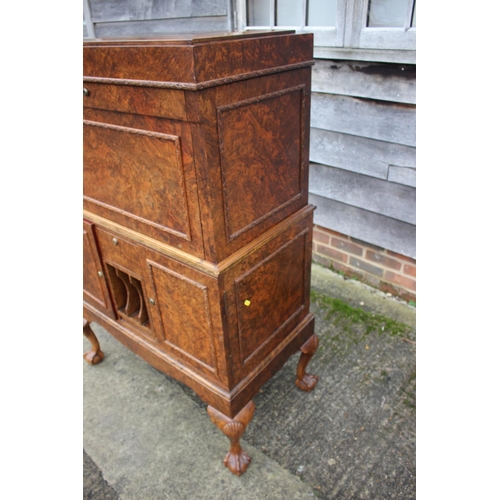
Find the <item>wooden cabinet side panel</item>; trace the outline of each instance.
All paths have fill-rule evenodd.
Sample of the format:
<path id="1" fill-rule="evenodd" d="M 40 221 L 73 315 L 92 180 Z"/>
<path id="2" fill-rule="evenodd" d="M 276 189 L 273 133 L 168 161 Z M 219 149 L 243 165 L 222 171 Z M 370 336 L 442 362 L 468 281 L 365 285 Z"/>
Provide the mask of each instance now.
<path id="1" fill-rule="evenodd" d="M 312 233 L 312 215 L 277 236 L 261 249 L 249 255 L 229 271 L 226 281 L 229 310 L 228 318 L 233 366 L 238 380 L 242 380 L 260 365 L 278 346 L 287 341 L 288 336 L 309 313 L 309 305 Z"/>
<path id="2" fill-rule="evenodd" d="M 218 108 L 218 127 L 226 230 L 228 239 L 233 240 L 266 218 L 302 196 L 301 182 L 301 131 L 303 100 L 303 87 L 296 87 L 283 92 L 276 92 L 241 101 Z"/>
<path id="3" fill-rule="evenodd" d="M 200 205 L 203 216 L 210 220 L 212 240 L 206 247 L 206 258 L 214 262 L 220 262 L 304 206 L 308 204 L 308 175 L 310 95 L 310 67 L 278 74 L 266 76 L 189 94 L 186 98 L 188 116 L 201 116 L 194 148 L 197 177 L 204 180 L 204 188 L 200 187 Z M 203 234 L 206 242 L 208 233 Z"/>
<path id="4" fill-rule="evenodd" d="M 235 280 L 235 295 L 237 312 L 241 362 L 245 369 L 257 357 L 261 357 L 260 351 L 265 352 L 268 343 L 270 351 L 281 339 L 289 324 L 296 323 L 300 320 L 305 308 L 305 264 L 306 232 L 301 233 Z"/>

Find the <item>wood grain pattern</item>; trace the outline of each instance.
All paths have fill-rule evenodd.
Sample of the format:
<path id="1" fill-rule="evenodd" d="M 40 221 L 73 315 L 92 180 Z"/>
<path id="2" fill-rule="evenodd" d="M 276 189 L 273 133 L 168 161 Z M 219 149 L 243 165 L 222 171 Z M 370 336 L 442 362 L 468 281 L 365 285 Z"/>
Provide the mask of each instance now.
<path id="1" fill-rule="evenodd" d="M 315 224 L 328 228 L 343 234 L 349 234 L 350 236 L 412 258 L 416 259 L 416 225 L 396 220 L 356 207 L 345 204 L 311 193 L 310 199 L 318 208 L 315 214 Z"/>
<path id="2" fill-rule="evenodd" d="M 317 92 L 358 97 L 411 104 L 416 104 L 416 65 L 390 64 L 356 61 L 324 60 L 317 60 L 312 69 L 312 92 Z"/>
<path id="3" fill-rule="evenodd" d="M 318 164 L 310 164 L 310 192 L 339 202 L 411 224 L 416 224 L 416 192 L 415 188 L 379 179 L 375 179 L 369 176 L 361 176 L 345 170 Z"/>
<path id="4" fill-rule="evenodd" d="M 163 334 L 168 347 L 184 358 L 185 362 L 197 365 L 201 362 L 205 368 L 215 373 L 216 363 L 211 314 L 207 287 L 157 264 L 149 262 L 150 274 L 156 292 L 155 297 L 155 306 L 159 308 Z"/>
<path id="5" fill-rule="evenodd" d="M 124 222 L 126 217 L 134 219 L 190 241 L 190 229 L 186 195 L 186 190 L 179 137 L 95 122 L 84 121 L 84 139 L 86 146 L 84 158 L 84 195 L 87 200 L 111 212 L 118 222 Z"/>
<path id="6" fill-rule="evenodd" d="M 154 0 L 139 0 L 132 2 L 121 2 L 118 4 L 113 0 L 90 0 L 90 4 L 92 9 L 92 17 L 95 22 L 113 22 L 131 20 L 169 19 L 182 18 L 190 18 L 194 16 L 201 16 L 226 15 L 227 9 L 227 5 L 226 0 L 207 0 L 200 2 L 193 0 L 186 0 L 182 2 L 158 2 Z"/>
<path id="7" fill-rule="evenodd" d="M 298 63 L 314 64 L 312 54 L 312 34 L 299 34 L 292 36 L 277 32 L 270 36 L 262 36 L 258 34 L 248 34 L 241 39 L 233 34 L 226 41 L 222 36 L 214 43 L 194 35 L 188 38 L 166 37 L 148 44 L 147 40 L 136 39 L 125 46 L 122 41 L 84 42 L 84 76 L 134 80 L 186 83 L 201 83 L 247 74 L 255 77 L 255 73 Z M 121 61 L 118 66 L 115 61 Z M 99 37 L 97 26 L 96 31 Z"/>
<path id="8" fill-rule="evenodd" d="M 391 166 L 398 166 L 404 168 L 416 168 L 416 148 L 398 144 L 326 130 L 311 128 L 310 161 L 365 175 L 379 179 L 387 180 L 390 173 Z"/>
<path id="9" fill-rule="evenodd" d="M 301 147 L 302 130 L 303 86 L 276 93 L 264 95 L 217 108 L 224 195 L 225 212 L 228 240 L 233 239 L 254 224 L 301 196 L 301 171 L 303 159 Z"/>
<path id="10" fill-rule="evenodd" d="M 240 439 L 252 417 L 255 409 L 254 401 L 250 401 L 233 419 L 229 418 L 212 407 L 208 406 L 207 411 L 212 421 L 230 440 L 230 450 L 226 456 L 223 463 L 232 472 L 238 476 L 244 473 L 247 469 L 251 461 L 249 455 L 241 448 Z"/>
<path id="11" fill-rule="evenodd" d="M 175 120 L 186 120 L 184 91 L 173 89 L 160 89 L 156 88 L 92 83 L 85 82 L 85 88 L 90 92 L 83 100 L 84 108 L 101 109 L 128 113 L 139 114 L 143 116 L 154 116 L 168 118 Z"/>
<path id="12" fill-rule="evenodd" d="M 309 309 L 313 206 L 308 205 L 308 178 L 311 36 L 269 33 L 261 35 L 255 33 L 242 35 L 185 37 L 179 39 L 95 41 L 84 46 L 84 70 L 88 93 L 84 109 L 84 207 L 88 225 L 86 273 L 94 272 L 102 264 L 112 315 L 96 301 L 84 300 L 84 319 L 101 323 L 115 338 L 156 368 L 190 386 L 209 406 L 209 415 L 232 442 L 225 462 L 231 472 L 240 475 L 251 461 L 241 448 L 240 438 L 253 413 L 252 397 L 314 333 L 314 318 Z M 95 296 L 100 288 L 91 273 L 84 279 Z M 303 360 L 298 373 L 310 385 Z M 90 333 L 95 359 L 99 351 Z M 94 259 L 93 244 L 99 259 Z"/>
<path id="13" fill-rule="evenodd" d="M 302 232 L 235 280 L 235 293 L 238 318 L 238 332 L 240 347 L 241 365 L 246 365 L 257 355 L 261 360 L 266 352 L 260 352 L 265 346 L 267 351 L 271 350 L 282 340 L 282 336 L 293 319 L 297 322 L 301 319 L 301 313 L 305 308 L 305 284 L 306 242 L 307 232 Z M 273 300 L 275 296 L 280 297 L 280 301 Z"/>
<path id="14" fill-rule="evenodd" d="M 170 34 L 175 33 L 181 36 L 186 33 L 194 31 L 219 33 L 228 30 L 228 16 L 207 16 L 205 17 L 195 17 L 164 19 L 158 19 L 115 22 L 104 22 L 95 24 L 95 33 L 98 38 L 111 38 L 135 36 L 165 36 L 166 33 Z"/>
<path id="15" fill-rule="evenodd" d="M 114 317 L 112 310 L 108 289 L 104 277 L 104 272 L 97 245 L 95 240 L 94 225 L 89 221 L 83 220 L 83 299 L 92 303 L 106 314 L 110 314 Z"/>
<path id="16" fill-rule="evenodd" d="M 392 104 L 364 99 L 321 93 L 313 93 L 311 100 L 311 126 L 317 128 L 409 146 L 416 147 L 416 113 L 415 106 L 402 104 Z"/>
<path id="17" fill-rule="evenodd" d="M 297 368 L 297 378 L 295 382 L 296 386 L 306 392 L 312 391 L 315 387 L 319 379 L 318 376 L 306 373 L 306 368 L 317 349 L 319 344 L 319 340 L 317 335 L 313 335 L 308 340 L 300 349 L 301 353 Z"/>
<path id="18" fill-rule="evenodd" d="M 84 336 L 88 339 L 91 344 L 91 350 L 86 352 L 83 356 L 85 360 L 88 364 L 94 365 L 100 363 L 104 358 L 104 354 L 101 350 L 97 338 L 92 330 L 88 321 L 84 317 L 83 322 L 83 332 Z"/>

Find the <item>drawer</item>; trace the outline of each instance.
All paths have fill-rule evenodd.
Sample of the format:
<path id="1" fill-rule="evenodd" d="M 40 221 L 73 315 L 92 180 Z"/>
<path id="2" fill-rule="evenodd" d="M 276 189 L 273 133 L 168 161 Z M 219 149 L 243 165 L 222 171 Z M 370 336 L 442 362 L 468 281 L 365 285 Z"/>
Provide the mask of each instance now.
<path id="1" fill-rule="evenodd" d="M 185 95 L 183 90 L 142 87 L 137 87 L 126 85 L 117 85 L 87 82 L 84 82 L 84 87 L 83 106 L 89 108 L 108 110 L 148 116 L 155 116 L 159 117 L 185 121 L 186 117 Z"/>
<path id="2" fill-rule="evenodd" d="M 96 228 L 95 231 L 98 244 L 103 260 L 138 274 L 142 274 L 142 266 L 141 261 L 145 259 L 141 254 L 141 249 L 135 244 L 124 238 L 101 228 Z"/>

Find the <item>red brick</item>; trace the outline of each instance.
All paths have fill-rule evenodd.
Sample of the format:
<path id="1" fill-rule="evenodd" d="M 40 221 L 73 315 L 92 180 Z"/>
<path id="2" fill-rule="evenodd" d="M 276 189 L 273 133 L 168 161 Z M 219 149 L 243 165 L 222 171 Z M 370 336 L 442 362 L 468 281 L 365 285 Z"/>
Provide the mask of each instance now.
<path id="1" fill-rule="evenodd" d="M 327 247 L 323 245 L 318 244 L 317 247 L 317 252 L 338 261 L 346 263 L 348 260 L 348 255 L 344 253 L 338 251 L 330 247 Z"/>
<path id="2" fill-rule="evenodd" d="M 416 267 L 412 265 L 405 264 L 403 269 L 404 273 L 411 276 L 416 277 Z"/>
<path id="3" fill-rule="evenodd" d="M 315 253 L 312 256 L 312 260 L 316 263 L 317 263 L 329 268 L 331 265 L 332 267 L 332 261 L 329 259 Z"/>
<path id="4" fill-rule="evenodd" d="M 334 262 L 333 265 L 334 269 L 341 272 L 347 277 L 351 278 L 355 278 L 361 281 L 365 280 L 366 274 L 362 272 L 358 269 L 351 267 L 347 265 L 341 264 L 337 262 Z"/>
<path id="5" fill-rule="evenodd" d="M 416 281 L 412 279 L 390 271 L 386 271 L 384 276 L 384 280 L 393 283 L 409 290 L 416 291 Z"/>
<path id="6" fill-rule="evenodd" d="M 399 259 L 404 261 L 409 262 L 415 265 L 416 263 L 415 259 L 405 256 L 401 254 L 396 253 L 389 250 L 387 250 L 387 254 L 395 257 Z"/>
<path id="7" fill-rule="evenodd" d="M 385 255 L 382 255 L 371 250 L 366 250 L 365 257 L 369 260 L 377 263 L 389 268 L 396 270 L 401 270 L 401 263 L 394 259 Z"/>
<path id="8" fill-rule="evenodd" d="M 380 284 L 380 279 L 370 274 L 365 273 L 362 277 L 361 280 L 365 283 L 375 288 L 379 288 Z"/>
<path id="9" fill-rule="evenodd" d="M 347 252 L 353 254 L 360 256 L 363 254 L 363 248 L 349 241 L 339 239 L 332 236 L 331 239 L 331 246 Z"/>
<path id="10" fill-rule="evenodd" d="M 318 231 L 317 229 L 313 229 L 313 241 L 315 241 L 321 243 L 329 244 L 330 238 L 328 235 L 323 232 Z"/>
<path id="11" fill-rule="evenodd" d="M 379 267 L 359 259 L 355 257 L 351 256 L 349 262 L 352 265 L 364 271 L 379 277 L 383 277 L 384 270 Z"/>
<path id="12" fill-rule="evenodd" d="M 314 227 L 330 235 L 335 236 L 339 238 L 348 239 L 349 237 L 341 233 L 339 233 L 330 229 L 322 227 L 322 226 L 315 225 Z"/>
<path id="13" fill-rule="evenodd" d="M 380 251 L 378 252 L 384 251 L 384 248 L 377 246 L 373 244 L 362 241 L 355 238 L 351 237 L 351 240 L 356 243 L 366 248 L 370 248 L 376 251 Z"/>
<path id="14" fill-rule="evenodd" d="M 349 276 L 352 274 L 352 270 L 349 266 L 342 264 L 339 262 L 332 262 L 333 267 L 336 271 L 341 272 L 348 276 Z"/>
<path id="15" fill-rule="evenodd" d="M 412 301 L 416 302 L 416 294 L 395 286 L 391 284 L 381 281 L 378 288 L 382 291 L 386 293 L 390 293 L 393 295 L 401 298 L 408 301 L 412 300 Z"/>

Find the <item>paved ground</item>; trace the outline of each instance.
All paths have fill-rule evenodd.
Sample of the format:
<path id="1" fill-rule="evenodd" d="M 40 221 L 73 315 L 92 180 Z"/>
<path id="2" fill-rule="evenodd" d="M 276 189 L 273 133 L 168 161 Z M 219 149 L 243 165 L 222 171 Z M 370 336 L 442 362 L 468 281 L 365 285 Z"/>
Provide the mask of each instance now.
<path id="1" fill-rule="evenodd" d="M 298 390 L 293 384 L 298 355 L 292 357 L 279 373 L 265 385 L 255 399 L 256 410 L 241 443 L 253 460 L 248 472 L 239 478 L 231 474 L 221 463 L 229 445 L 227 439 L 209 420 L 204 403 L 189 389 L 155 370 L 127 350 L 98 325 L 93 326 L 107 356 L 105 362 L 93 367 L 84 364 L 84 499 L 103 500 L 265 499 L 286 500 L 315 498 L 332 499 L 416 499 L 415 456 L 415 309 L 359 283 L 344 279 L 322 267 L 313 265 L 312 304 L 320 346 L 307 370 L 321 377 L 316 389 L 310 394 Z"/>

